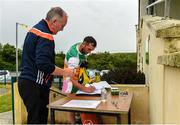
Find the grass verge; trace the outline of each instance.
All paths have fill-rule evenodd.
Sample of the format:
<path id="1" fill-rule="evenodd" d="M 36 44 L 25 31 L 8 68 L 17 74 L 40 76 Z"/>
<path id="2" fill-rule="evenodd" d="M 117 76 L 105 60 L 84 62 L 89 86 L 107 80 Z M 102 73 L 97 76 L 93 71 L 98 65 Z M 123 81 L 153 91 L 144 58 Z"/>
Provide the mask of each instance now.
<path id="1" fill-rule="evenodd" d="M 4 88 L 8 89 L 8 92 L 2 95 L 0 95 L 0 113 L 12 110 L 12 101 L 11 90 L 11 86 L 9 85 L 0 85 L 0 88 Z"/>

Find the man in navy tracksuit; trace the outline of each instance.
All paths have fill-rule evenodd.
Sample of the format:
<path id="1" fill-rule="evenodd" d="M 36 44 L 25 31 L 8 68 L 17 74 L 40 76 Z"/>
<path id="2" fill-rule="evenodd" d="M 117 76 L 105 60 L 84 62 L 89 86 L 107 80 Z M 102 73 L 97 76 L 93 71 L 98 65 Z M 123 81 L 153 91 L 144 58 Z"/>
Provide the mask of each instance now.
<path id="1" fill-rule="evenodd" d="M 38 24 L 37 24 L 28 32 L 24 42 L 22 58 L 21 69 L 20 67 L 21 73 L 18 80 L 18 87 L 20 95 L 22 98 L 27 110 L 28 115 L 27 122 L 29 124 L 37 123 L 36 124 L 42 123 L 46 124 L 47 123 L 48 111 L 47 107 L 46 107 L 49 102 L 49 93 L 52 80 L 52 75 L 74 76 L 73 75 L 73 71 L 70 69 L 62 69 L 56 66 L 55 63 L 55 54 L 54 50 L 55 46 L 54 42 L 53 35 L 57 34 L 57 32 L 62 31 L 67 22 L 67 14 L 59 7 L 53 7 L 47 14 L 46 19 L 41 20 Z"/>

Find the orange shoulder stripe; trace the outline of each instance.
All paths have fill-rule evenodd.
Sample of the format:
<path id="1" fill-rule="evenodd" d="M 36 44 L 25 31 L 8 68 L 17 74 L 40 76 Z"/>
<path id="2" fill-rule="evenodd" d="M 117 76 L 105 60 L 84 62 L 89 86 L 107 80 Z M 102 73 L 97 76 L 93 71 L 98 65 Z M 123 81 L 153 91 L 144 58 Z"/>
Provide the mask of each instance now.
<path id="1" fill-rule="evenodd" d="M 45 38 L 49 40 L 55 41 L 54 40 L 53 35 L 46 33 L 43 32 L 35 28 L 33 28 L 28 31 L 30 32 L 37 35 L 38 36 Z"/>

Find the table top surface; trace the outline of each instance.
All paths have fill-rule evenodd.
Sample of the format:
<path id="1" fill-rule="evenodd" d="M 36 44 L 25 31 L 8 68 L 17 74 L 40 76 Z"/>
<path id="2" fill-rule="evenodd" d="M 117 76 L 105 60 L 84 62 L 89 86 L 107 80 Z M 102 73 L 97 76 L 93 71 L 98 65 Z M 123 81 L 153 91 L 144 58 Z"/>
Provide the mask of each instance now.
<path id="1" fill-rule="evenodd" d="M 128 95 L 111 95 L 111 92 L 108 92 L 107 94 L 107 98 L 105 102 L 101 101 L 101 102 L 98 106 L 98 107 L 94 109 L 84 108 L 83 108 L 65 107 L 61 106 L 71 100 L 100 100 L 101 98 L 101 97 L 97 95 L 97 96 L 79 95 L 72 94 L 68 94 L 67 96 L 60 99 L 54 102 L 50 103 L 47 107 L 51 109 L 53 109 L 65 111 L 79 111 L 86 112 L 103 113 L 120 114 L 128 114 L 128 113 L 130 109 L 131 103 L 133 96 L 133 94 L 132 93 L 128 93 Z"/>

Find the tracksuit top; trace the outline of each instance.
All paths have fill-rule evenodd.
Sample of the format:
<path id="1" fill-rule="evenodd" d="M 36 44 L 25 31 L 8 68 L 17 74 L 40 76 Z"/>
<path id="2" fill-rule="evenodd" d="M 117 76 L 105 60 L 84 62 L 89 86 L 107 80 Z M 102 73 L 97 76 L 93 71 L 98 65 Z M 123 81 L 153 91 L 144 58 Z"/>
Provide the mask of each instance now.
<path id="1" fill-rule="evenodd" d="M 47 22 L 43 19 L 38 23 L 31 29 L 29 31 L 26 36 L 23 47 L 22 60 L 20 70 L 21 72 L 19 78 L 29 80 L 41 85 L 45 85 L 49 87 L 51 86 L 52 79 L 52 75 L 51 74 L 55 69 L 55 52 L 54 50 L 55 46 L 54 39 L 52 33 L 49 28 Z"/>

